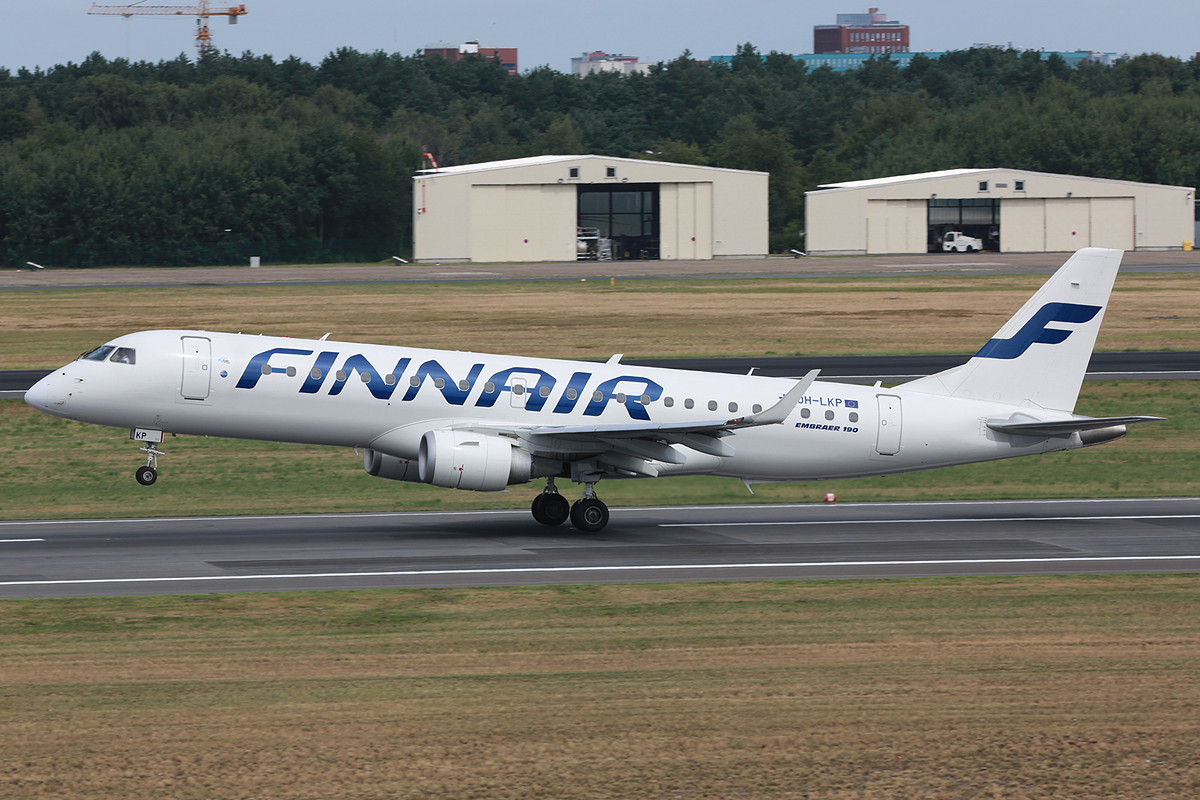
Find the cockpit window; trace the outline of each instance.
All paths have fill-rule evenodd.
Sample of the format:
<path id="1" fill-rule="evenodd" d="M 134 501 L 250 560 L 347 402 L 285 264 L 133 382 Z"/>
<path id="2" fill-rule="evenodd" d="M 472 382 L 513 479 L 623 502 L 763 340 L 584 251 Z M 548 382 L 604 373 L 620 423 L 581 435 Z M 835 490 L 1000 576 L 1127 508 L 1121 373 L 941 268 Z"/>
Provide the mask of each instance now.
<path id="1" fill-rule="evenodd" d="M 104 345 L 82 355 L 80 359 L 85 360 L 102 361 L 106 359 L 116 348 L 110 345 Z"/>
<path id="2" fill-rule="evenodd" d="M 133 348 L 123 347 L 117 347 L 110 360 L 115 363 L 132 364 L 136 364 L 136 353 Z"/>

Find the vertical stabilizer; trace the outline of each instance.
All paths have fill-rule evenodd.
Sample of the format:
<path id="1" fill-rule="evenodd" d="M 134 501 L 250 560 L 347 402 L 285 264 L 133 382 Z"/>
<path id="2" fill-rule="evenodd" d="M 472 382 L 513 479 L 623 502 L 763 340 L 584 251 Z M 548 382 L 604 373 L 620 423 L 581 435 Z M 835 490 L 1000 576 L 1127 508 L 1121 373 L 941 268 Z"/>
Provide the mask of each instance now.
<path id="1" fill-rule="evenodd" d="M 1123 254 L 1120 249 L 1086 248 L 1077 251 L 968 363 L 903 385 L 906 390 L 1072 412 L 1083 380 Z"/>

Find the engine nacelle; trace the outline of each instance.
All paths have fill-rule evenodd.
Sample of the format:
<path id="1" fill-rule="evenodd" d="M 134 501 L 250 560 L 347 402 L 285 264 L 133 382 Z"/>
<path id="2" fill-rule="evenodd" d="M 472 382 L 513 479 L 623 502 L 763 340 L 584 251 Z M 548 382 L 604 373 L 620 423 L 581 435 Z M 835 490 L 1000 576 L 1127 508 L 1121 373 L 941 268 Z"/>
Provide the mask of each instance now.
<path id="1" fill-rule="evenodd" d="M 512 484 L 527 482 L 540 475 L 552 474 L 528 452 L 500 437 L 454 430 L 437 430 L 424 433 L 419 446 L 418 471 L 420 481 L 442 487 L 481 491 L 499 491 Z"/>
<path id="2" fill-rule="evenodd" d="M 402 481 L 420 482 L 418 464 L 416 460 L 400 458 L 382 453 L 367 447 L 363 452 L 364 469 L 369 475 L 386 479 Z"/>

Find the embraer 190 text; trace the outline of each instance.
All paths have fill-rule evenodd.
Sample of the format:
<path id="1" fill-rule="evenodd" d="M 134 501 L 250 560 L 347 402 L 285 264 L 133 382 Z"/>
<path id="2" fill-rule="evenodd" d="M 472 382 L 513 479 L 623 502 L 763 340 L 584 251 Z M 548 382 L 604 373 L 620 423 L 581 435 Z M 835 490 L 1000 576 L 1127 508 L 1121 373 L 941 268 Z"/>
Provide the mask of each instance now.
<path id="1" fill-rule="evenodd" d="M 598 363 L 187 330 L 155 330 L 121 336 L 43 378 L 24 397 L 31 406 L 55 416 L 130 430 L 149 455 L 136 478 L 147 486 L 156 480 L 157 445 L 170 433 L 361 448 L 366 472 L 376 477 L 488 492 L 544 477 L 546 487 L 531 504 L 537 522 L 597 532 L 610 516 L 594 487 L 604 478 L 710 475 L 737 477 L 749 483 L 875 476 L 1085 447 L 1121 437 L 1127 424 L 1158 417 L 1086 417 L 1072 413 L 1123 252 L 1092 247 L 1076 252 L 973 358 L 961 366 L 890 388 L 821 382 L 815 369 L 799 380 L 626 366 L 617 357 Z M 582 483 L 582 497 L 573 504 L 558 493 L 556 478 Z"/>

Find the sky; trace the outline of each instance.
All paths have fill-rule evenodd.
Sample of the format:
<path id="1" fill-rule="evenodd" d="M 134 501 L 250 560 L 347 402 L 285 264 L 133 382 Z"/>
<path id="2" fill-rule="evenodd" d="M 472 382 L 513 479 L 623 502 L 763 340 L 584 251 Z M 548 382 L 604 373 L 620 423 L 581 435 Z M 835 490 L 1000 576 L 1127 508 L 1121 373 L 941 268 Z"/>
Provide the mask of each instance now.
<path id="1" fill-rule="evenodd" d="M 739 44 L 749 42 L 763 52 L 811 53 L 813 25 L 835 23 L 836 14 L 866 12 L 852 0 L 590 0 L 445 0 L 423 3 L 382 0 L 244 0 L 249 13 L 232 26 L 222 17 L 210 22 L 214 45 L 237 56 L 247 51 L 281 60 L 292 54 L 315 65 L 338 48 L 413 54 L 431 42 L 478 40 L 483 46 L 518 47 L 521 71 L 544 65 L 568 73 L 571 58 L 592 50 L 636 56 L 643 61 L 668 61 L 689 50 L 696 58 L 732 54 Z M 1064 51 L 1084 50 L 1133 54 L 1151 51 L 1190 60 L 1200 49 L 1200 8 L 1195 0 L 999 0 L 972 3 L 954 0 L 871 0 L 891 19 L 910 25 L 912 51 L 958 50 L 981 44 Z M 156 62 L 194 53 L 194 17 L 123 17 L 89 15 L 90 0 L 0 0 L 0 66 L 12 70 L 78 63 L 96 50 L 109 59 Z M 184 5 L 195 0 L 144 0 L 151 5 Z M 210 0 L 210 7 L 234 5 L 230 0 Z M 124 6 L 132 0 L 110 0 Z"/>

